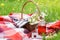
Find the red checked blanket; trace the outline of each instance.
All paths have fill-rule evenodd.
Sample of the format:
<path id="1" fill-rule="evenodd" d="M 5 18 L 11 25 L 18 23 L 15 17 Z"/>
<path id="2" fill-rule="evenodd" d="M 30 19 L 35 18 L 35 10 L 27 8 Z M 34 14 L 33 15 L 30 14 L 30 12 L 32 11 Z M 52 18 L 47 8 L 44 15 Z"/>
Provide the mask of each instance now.
<path id="1" fill-rule="evenodd" d="M 3 38 L 8 38 L 9 40 L 23 40 L 23 38 L 25 38 L 25 37 L 28 38 L 30 36 L 31 33 L 25 34 L 24 31 L 25 29 L 22 28 L 16 28 L 16 23 L 17 25 L 20 25 L 19 27 L 21 27 L 23 25 L 23 23 L 21 23 L 21 26 L 20 23 L 16 19 L 17 18 L 19 20 L 21 17 L 20 17 L 20 14 L 18 15 L 18 14 L 12 14 L 8 16 L 0 16 L 0 37 L 1 37 L 1 34 L 5 34 L 3 35 Z M 45 27 L 42 27 L 40 26 L 38 27 L 38 31 L 39 33 L 42 33 L 47 31 L 47 32 L 51 32 L 52 31 L 52 32 L 55 31 L 54 29 L 60 29 L 60 20 L 56 22 L 53 23 L 50 23 L 50 24 L 46 24 L 46 26 Z M 24 18 L 26 19 L 26 18 L 29 18 L 31 15 L 26 15 L 24 14 Z M 46 27 L 49 28 L 49 30 L 46 30 Z M 29 22 L 25 20 L 25 22 L 24 23 Z M 11 18 L 12 17 L 12 18 Z M 15 18 L 15 19 L 14 18 Z M 14 20 L 13 19 L 14 19 Z M 15 21 L 14 20 L 15 20 Z M 24 21 L 24 20 L 23 21 Z M 17 21 L 17 22 L 16 21 Z M 22 21 L 21 22 L 22 22 Z M 32 40 L 32 39 L 31 40 Z"/>
<path id="2" fill-rule="evenodd" d="M 8 38 L 12 40 L 23 40 L 24 37 L 29 37 L 29 34 L 25 34 L 24 31 L 26 29 L 21 28 L 17 29 L 19 28 L 16 28 L 15 24 L 11 18 L 10 19 L 11 15 L 8 16 L 0 16 L 0 37 L 2 37 L 1 33 L 2 34 L 4 34 L 3 37 L 4 38 Z M 20 16 L 15 14 L 11 16 L 14 18 L 14 17 L 18 19 L 19 19 Z"/>

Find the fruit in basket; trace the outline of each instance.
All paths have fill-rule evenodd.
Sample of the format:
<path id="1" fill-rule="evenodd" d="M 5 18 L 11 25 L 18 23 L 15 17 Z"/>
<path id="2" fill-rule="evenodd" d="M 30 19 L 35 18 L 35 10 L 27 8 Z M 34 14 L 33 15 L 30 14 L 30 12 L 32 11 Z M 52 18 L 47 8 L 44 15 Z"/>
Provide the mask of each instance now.
<path id="1" fill-rule="evenodd" d="M 37 13 L 33 14 L 32 14 L 30 19 L 27 20 L 29 21 L 31 25 L 33 25 L 38 23 L 38 17 L 39 17 Z"/>

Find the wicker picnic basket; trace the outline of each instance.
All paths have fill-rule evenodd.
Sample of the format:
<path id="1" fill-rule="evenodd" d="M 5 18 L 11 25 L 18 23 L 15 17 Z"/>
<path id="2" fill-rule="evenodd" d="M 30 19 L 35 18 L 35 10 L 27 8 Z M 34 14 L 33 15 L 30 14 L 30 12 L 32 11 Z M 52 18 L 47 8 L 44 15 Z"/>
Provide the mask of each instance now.
<path id="1" fill-rule="evenodd" d="M 35 2 L 31 1 L 26 1 L 28 2 L 25 2 L 22 8 L 21 15 L 21 19 L 23 19 L 23 14 L 24 8 L 27 4 L 28 3 L 32 2 L 36 7 L 38 11 L 38 13 L 37 13 L 40 18 L 40 11 L 38 6 Z M 25 28 L 29 30 L 30 31 L 34 30 L 38 23 L 31 25 L 29 21 L 28 23 L 23 26 L 23 28 Z M 32 21 L 32 20 L 31 19 L 31 21 Z"/>

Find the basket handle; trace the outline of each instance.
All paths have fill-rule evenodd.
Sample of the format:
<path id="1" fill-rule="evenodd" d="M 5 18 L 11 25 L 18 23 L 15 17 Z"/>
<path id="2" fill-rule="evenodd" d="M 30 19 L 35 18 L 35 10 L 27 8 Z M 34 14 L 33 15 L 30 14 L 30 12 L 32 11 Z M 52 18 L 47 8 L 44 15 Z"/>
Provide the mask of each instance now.
<path id="1" fill-rule="evenodd" d="M 21 15 L 21 19 L 23 19 L 23 10 L 27 3 L 31 2 L 37 7 L 38 13 L 39 14 L 40 14 L 40 11 L 38 5 L 34 2 L 30 0 L 26 2 L 25 2 L 22 8 Z M 40 15 L 38 15 L 38 16 L 39 16 Z"/>

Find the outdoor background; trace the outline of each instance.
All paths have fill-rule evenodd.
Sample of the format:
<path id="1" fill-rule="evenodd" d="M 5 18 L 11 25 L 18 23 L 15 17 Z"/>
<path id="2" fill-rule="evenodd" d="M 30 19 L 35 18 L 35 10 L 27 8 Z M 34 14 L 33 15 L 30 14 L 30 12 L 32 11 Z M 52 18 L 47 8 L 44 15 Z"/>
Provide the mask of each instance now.
<path id="1" fill-rule="evenodd" d="M 52 22 L 58 20 L 60 20 L 60 0 L 34 0 L 35 3 L 36 1 L 36 3 L 39 7 L 41 12 L 42 12 L 46 13 L 47 17 L 46 15 L 45 20 L 48 22 Z M 20 13 L 23 5 L 27 0 L 0 0 L 0 16 L 3 15 L 10 15 L 8 14 L 13 12 L 16 13 Z M 36 11 L 36 7 L 33 3 L 29 3 L 25 6 L 24 11 L 24 13 L 28 14 L 29 13 L 30 14 Z M 50 39 L 48 38 L 47 40 L 60 40 L 60 32 L 56 34 L 58 35 L 57 36 L 53 38 L 51 37 Z"/>
<path id="2" fill-rule="evenodd" d="M 45 18 L 46 21 L 49 22 L 55 21 L 60 19 L 60 0 L 34 0 L 35 3 L 36 1 L 36 5 L 37 3 L 40 8 L 41 12 L 45 12 L 47 15 Z M 12 12 L 18 13 L 21 12 L 22 5 L 28 0 L 0 0 L 0 15 L 7 15 Z M 25 8 L 24 13 L 28 14 L 26 13 L 30 13 L 30 14 L 36 11 L 36 8 L 34 4 L 33 3 L 29 3 L 25 6 L 24 10 Z"/>

